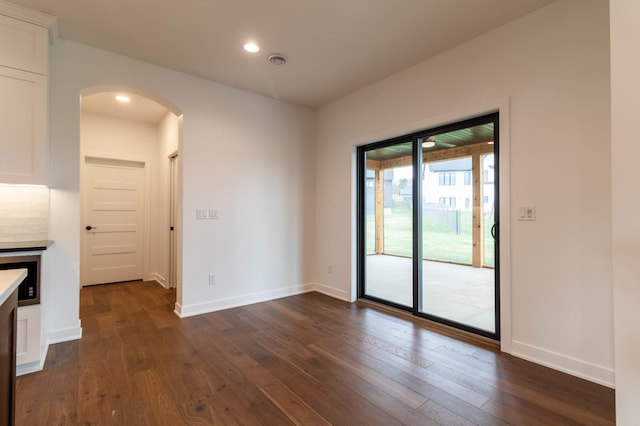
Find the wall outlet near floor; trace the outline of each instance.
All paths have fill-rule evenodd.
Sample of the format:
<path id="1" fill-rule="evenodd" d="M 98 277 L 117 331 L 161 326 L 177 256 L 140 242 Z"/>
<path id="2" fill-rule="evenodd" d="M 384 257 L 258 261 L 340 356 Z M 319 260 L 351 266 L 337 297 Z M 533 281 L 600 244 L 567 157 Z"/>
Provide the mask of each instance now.
<path id="1" fill-rule="evenodd" d="M 327 272 L 330 274 L 332 274 L 333 270 L 333 266 L 332 264 L 328 264 L 327 267 Z"/>
<path id="2" fill-rule="evenodd" d="M 215 274 L 211 274 L 213 273 L 209 274 L 208 283 L 210 285 L 216 285 L 216 278 Z"/>

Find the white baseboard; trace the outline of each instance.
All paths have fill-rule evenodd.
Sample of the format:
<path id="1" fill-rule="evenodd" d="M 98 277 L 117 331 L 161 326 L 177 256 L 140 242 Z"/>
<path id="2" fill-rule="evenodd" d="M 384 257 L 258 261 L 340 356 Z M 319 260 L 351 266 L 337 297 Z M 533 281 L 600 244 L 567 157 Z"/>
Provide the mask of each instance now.
<path id="1" fill-rule="evenodd" d="M 27 374 L 38 372 L 43 370 L 46 357 L 40 360 L 29 363 L 18 365 L 16 368 L 16 376 L 21 376 Z"/>
<path id="2" fill-rule="evenodd" d="M 36 372 L 43 370 L 46 358 L 48 352 L 49 344 L 47 343 L 41 347 L 41 351 L 40 360 L 29 363 L 17 365 L 16 370 L 16 376 L 19 376 Z"/>
<path id="3" fill-rule="evenodd" d="M 82 339 L 82 328 L 78 320 L 78 326 L 64 329 L 53 330 L 48 332 L 47 337 L 47 345 L 52 344 L 75 340 Z"/>
<path id="4" fill-rule="evenodd" d="M 181 318 L 193 316 L 246 305 L 262 302 L 309 292 L 315 290 L 315 284 L 305 284 L 256 293 L 230 298 L 211 301 L 184 306 L 176 303 L 174 312 Z"/>
<path id="5" fill-rule="evenodd" d="M 49 347 L 52 344 L 60 343 L 75 340 L 81 339 L 82 335 L 82 329 L 80 325 L 80 319 L 77 327 L 70 327 L 70 328 L 54 330 L 47 333 L 46 343 L 41 346 L 41 354 L 39 360 L 29 363 L 18 365 L 16 369 L 16 375 L 18 376 L 35 372 L 42 371 L 45 363 Z"/>
<path id="6" fill-rule="evenodd" d="M 350 296 L 349 292 L 341 289 L 337 289 L 333 287 L 328 286 L 321 283 L 314 283 L 314 290 L 318 292 L 329 296 L 334 298 L 348 302 L 351 302 Z"/>
<path id="7" fill-rule="evenodd" d="M 167 288 L 168 288 L 166 279 L 163 276 L 156 272 L 152 273 L 150 273 L 145 281 L 155 281 L 159 283 L 162 287 Z"/>
<path id="8" fill-rule="evenodd" d="M 615 388 L 615 373 L 613 369 L 588 362 L 544 349 L 518 341 L 512 341 L 511 350 L 512 355 L 526 360 L 588 380 L 611 388 Z"/>
<path id="9" fill-rule="evenodd" d="M 176 302 L 174 306 L 174 314 L 180 318 L 187 317 L 182 315 L 182 305 Z"/>

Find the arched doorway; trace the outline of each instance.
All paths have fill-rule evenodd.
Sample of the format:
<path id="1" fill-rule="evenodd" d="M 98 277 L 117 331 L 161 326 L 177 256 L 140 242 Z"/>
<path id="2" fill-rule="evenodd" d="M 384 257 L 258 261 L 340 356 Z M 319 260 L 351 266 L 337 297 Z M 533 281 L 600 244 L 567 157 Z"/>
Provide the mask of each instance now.
<path id="1" fill-rule="evenodd" d="M 80 286 L 135 280 L 154 281 L 167 288 L 177 287 L 177 303 L 181 298 L 181 226 L 181 181 L 180 164 L 182 113 L 175 105 L 156 94 L 136 87 L 115 85 L 89 87 L 81 91 L 80 151 L 81 237 Z"/>

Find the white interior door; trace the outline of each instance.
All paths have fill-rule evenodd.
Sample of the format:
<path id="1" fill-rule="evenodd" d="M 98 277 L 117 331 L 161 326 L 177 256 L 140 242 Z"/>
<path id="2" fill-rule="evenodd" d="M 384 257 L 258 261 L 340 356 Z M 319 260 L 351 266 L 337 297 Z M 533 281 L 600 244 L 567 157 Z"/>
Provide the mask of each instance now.
<path id="1" fill-rule="evenodd" d="M 145 176 L 144 163 L 87 157 L 85 161 L 84 225 L 83 252 L 83 285 L 90 285 L 143 279 L 144 209 Z"/>

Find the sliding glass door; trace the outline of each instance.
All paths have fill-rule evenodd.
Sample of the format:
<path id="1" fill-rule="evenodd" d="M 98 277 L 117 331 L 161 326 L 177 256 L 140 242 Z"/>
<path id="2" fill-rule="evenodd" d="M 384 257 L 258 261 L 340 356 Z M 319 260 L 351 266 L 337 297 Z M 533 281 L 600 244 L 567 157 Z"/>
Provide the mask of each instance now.
<path id="1" fill-rule="evenodd" d="M 411 308 L 413 304 L 413 260 L 414 240 L 413 217 L 413 141 L 400 139 L 372 146 L 362 153 L 364 190 L 362 194 L 363 198 L 364 221 L 366 225 L 364 236 L 364 252 L 362 259 L 365 283 L 363 287 L 363 296 L 405 308 Z"/>
<path id="2" fill-rule="evenodd" d="M 358 151 L 359 201 L 359 295 L 412 312 L 416 315 L 499 340 L 498 245 L 498 184 L 497 153 L 498 115 L 492 114 L 478 118 L 360 147 Z"/>

